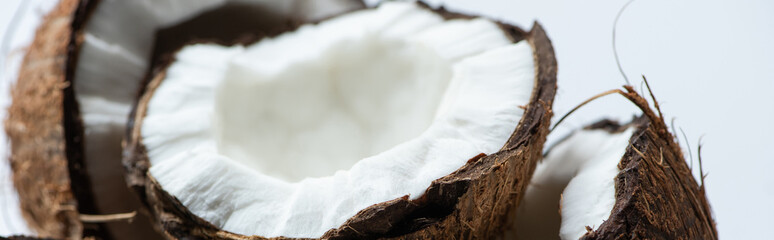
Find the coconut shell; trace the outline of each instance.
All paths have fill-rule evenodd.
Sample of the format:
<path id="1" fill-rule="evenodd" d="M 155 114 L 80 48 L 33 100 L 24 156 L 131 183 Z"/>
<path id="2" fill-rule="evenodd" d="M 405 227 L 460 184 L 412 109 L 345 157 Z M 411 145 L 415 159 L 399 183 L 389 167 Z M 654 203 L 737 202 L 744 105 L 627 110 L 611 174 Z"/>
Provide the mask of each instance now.
<path id="1" fill-rule="evenodd" d="M 645 99 L 630 90 L 629 97 L 646 113 L 627 125 L 621 126 L 611 121 L 602 121 L 590 126 L 593 129 L 606 129 L 612 132 L 622 130 L 632 125 L 637 128 L 630 140 L 630 144 L 618 165 L 621 170 L 615 180 L 615 194 L 616 202 L 608 219 L 596 229 L 586 228 L 590 230 L 580 239 L 717 239 L 717 233 L 703 185 L 699 185 L 695 179 L 674 136 L 669 133 L 660 114 L 658 116 L 649 108 Z"/>
<path id="2" fill-rule="evenodd" d="M 501 23 L 502 30 L 507 33 L 513 42 L 526 41 L 532 46 L 535 65 L 535 82 L 532 97 L 519 124 L 501 151 L 487 156 L 482 154 L 471 159 L 463 167 L 448 175 L 434 181 L 421 198 L 412 201 L 406 196 L 374 205 L 362 210 L 340 227 L 326 232 L 323 239 L 373 239 L 377 238 L 416 239 L 475 238 L 488 239 L 499 235 L 509 220 L 509 212 L 514 211 L 541 155 L 552 114 L 551 107 L 556 90 L 556 61 L 551 43 L 540 25 L 535 23 L 531 31 L 527 32 L 517 27 Z M 127 169 L 127 179 L 150 208 L 157 222 L 168 236 L 178 239 L 266 239 L 260 236 L 246 236 L 222 230 L 192 213 L 176 198 L 164 190 L 148 172 L 150 165 L 146 148 L 142 143 L 141 128 L 148 103 L 156 89 L 164 79 L 164 69 L 160 68 L 146 87 L 133 112 L 133 122 L 130 121 L 124 153 L 124 163 Z M 443 9 L 432 9 L 447 18 L 470 18 L 470 16 L 448 12 Z"/>
<path id="3" fill-rule="evenodd" d="M 83 175 L 83 167 L 80 155 L 82 151 L 77 143 L 78 139 L 68 139 L 76 129 L 68 129 L 63 126 L 71 122 L 65 106 L 71 107 L 68 112 L 78 114 L 77 105 L 73 110 L 74 102 L 73 87 L 66 78 L 71 42 L 59 39 L 71 39 L 72 33 L 73 15 L 78 6 L 78 0 L 63 0 L 60 4 L 44 17 L 21 65 L 17 82 L 11 91 L 12 102 L 8 110 L 8 118 L 5 123 L 5 128 L 9 138 L 11 147 L 10 159 L 15 187 L 19 195 L 22 213 L 30 228 L 34 229 L 40 236 L 46 237 L 80 239 L 83 229 L 78 213 L 81 209 L 74 193 L 73 185 L 88 182 L 88 177 Z"/>

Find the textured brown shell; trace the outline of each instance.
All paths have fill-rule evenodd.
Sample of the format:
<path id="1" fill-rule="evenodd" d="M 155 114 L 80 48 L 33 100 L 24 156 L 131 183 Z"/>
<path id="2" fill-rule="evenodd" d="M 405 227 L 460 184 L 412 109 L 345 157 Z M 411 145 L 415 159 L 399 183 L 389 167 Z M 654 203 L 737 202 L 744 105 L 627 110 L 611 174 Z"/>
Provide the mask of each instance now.
<path id="1" fill-rule="evenodd" d="M 649 108 L 645 99 L 630 90 L 628 97 L 644 111 L 645 115 L 636 119 L 630 124 L 636 126 L 637 130 L 630 139 L 630 144 L 618 166 L 621 171 L 615 179 L 615 192 L 616 202 L 608 219 L 595 230 L 590 229 L 581 239 L 717 239 L 717 232 L 703 185 L 699 185 L 694 178 L 673 135 L 668 132 L 659 112 L 658 116 Z M 590 128 L 623 129 L 610 121 L 595 124 Z"/>
<path id="2" fill-rule="evenodd" d="M 508 220 L 509 212 L 514 210 L 540 157 L 546 137 L 552 114 L 551 107 L 556 90 L 556 62 L 552 46 L 541 26 L 537 22 L 529 33 L 509 24 L 499 24 L 514 42 L 525 40 L 532 46 L 535 65 L 535 84 L 531 99 L 519 124 L 501 151 L 487 156 L 481 155 L 469 160 L 467 164 L 451 174 L 434 181 L 421 198 L 412 201 L 405 197 L 373 205 L 361 211 L 339 228 L 328 231 L 323 238 L 338 239 L 368 239 L 383 238 L 406 239 L 428 239 L 471 238 L 488 239 L 500 234 Z M 181 239 L 266 239 L 260 236 L 244 236 L 222 230 L 193 214 L 174 197 L 165 191 L 148 172 L 150 164 L 140 132 L 148 101 L 165 76 L 161 68 L 147 86 L 133 113 L 134 122 L 130 124 L 124 161 L 127 171 L 127 179 L 151 208 L 158 223 L 170 237 Z M 470 18 L 464 15 L 451 13 L 441 9 L 433 9 L 447 18 Z"/>
<path id="3" fill-rule="evenodd" d="M 69 119 L 66 115 L 69 110 L 62 107 L 75 102 L 72 87 L 66 79 L 66 66 L 69 60 L 70 42 L 61 39 L 70 39 L 72 32 L 73 14 L 77 9 L 79 0 L 63 0 L 42 21 L 22 63 L 17 81 L 11 92 L 12 102 L 8 110 L 8 118 L 5 123 L 5 129 L 9 137 L 11 148 L 11 155 L 10 159 L 15 187 L 19 194 L 22 213 L 31 228 L 41 236 L 46 237 L 80 239 L 83 227 L 79 220 L 78 205 L 71 187 L 71 175 L 80 175 L 82 168 L 79 156 L 80 150 L 65 140 L 73 133 L 63 126 Z M 75 181 L 89 181 L 77 176 Z"/>

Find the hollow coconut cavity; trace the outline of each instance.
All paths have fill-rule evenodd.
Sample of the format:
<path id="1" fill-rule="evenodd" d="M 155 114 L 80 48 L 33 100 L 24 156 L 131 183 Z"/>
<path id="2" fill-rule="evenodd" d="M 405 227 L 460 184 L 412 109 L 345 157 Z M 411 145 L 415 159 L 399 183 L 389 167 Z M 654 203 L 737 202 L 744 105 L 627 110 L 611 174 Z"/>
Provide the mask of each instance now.
<path id="1" fill-rule="evenodd" d="M 488 238 L 502 230 L 525 185 L 520 179 L 528 179 L 542 148 L 550 116 L 550 106 L 555 90 L 555 61 L 550 43 L 538 24 L 529 32 L 487 19 L 458 15 L 410 2 L 386 2 L 376 8 L 352 12 L 248 45 L 230 47 L 211 44 L 191 44 L 176 53 L 170 65 L 156 74 L 137 105 L 125 160 L 129 170 L 128 178 L 146 198 L 162 228 L 172 237 L 231 238 L 285 237 L 290 238 L 374 238 L 379 237 L 428 238 L 456 235 Z"/>
<path id="2" fill-rule="evenodd" d="M 110 214 L 140 211 L 141 204 L 129 190 L 123 176 L 124 169 L 121 163 L 121 143 L 129 114 L 137 94 L 152 66 L 164 61 L 163 57 L 190 41 L 212 41 L 229 44 L 275 34 L 305 21 L 315 21 L 340 13 L 364 7 L 362 2 L 351 0 L 305 0 L 283 1 L 241 0 L 154 1 L 88 0 L 61 0 L 43 20 L 19 70 L 18 81 L 14 87 L 6 127 L 11 145 L 11 162 L 14 173 L 14 184 L 19 193 L 22 212 L 29 225 L 39 236 L 75 239 L 87 236 L 109 239 L 158 239 L 162 237 L 144 216 L 125 221 L 102 223 L 84 223 L 82 214 Z M 229 22 L 229 28 L 220 27 Z"/>
<path id="3" fill-rule="evenodd" d="M 672 137 L 663 138 L 668 132 L 661 132 L 645 116 L 634 119 L 631 123 L 622 125 L 610 120 L 599 121 L 573 133 L 551 148 L 537 167 L 515 216 L 516 220 L 505 236 L 511 239 L 682 239 L 717 239 L 714 223 L 710 215 L 710 209 L 702 187 L 697 184 Z"/>

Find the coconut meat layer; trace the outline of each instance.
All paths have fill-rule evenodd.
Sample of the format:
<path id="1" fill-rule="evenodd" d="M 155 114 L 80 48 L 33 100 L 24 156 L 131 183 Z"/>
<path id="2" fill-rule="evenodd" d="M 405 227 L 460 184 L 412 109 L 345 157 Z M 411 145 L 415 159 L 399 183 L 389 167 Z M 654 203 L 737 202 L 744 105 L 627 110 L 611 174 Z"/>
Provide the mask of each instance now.
<path id="1" fill-rule="evenodd" d="M 150 173 L 164 189 L 178 199 L 194 214 L 227 231 L 246 235 L 298 237 L 320 237 L 328 230 L 340 227 L 344 222 L 366 207 L 408 195 L 412 200 L 420 197 L 433 181 L 453 172 L 479 153 L 491 154 L 500 150 L 515 129 L 523 114 L 522 106 L 528 105 L 534 87 L 535 75 L 531 46 L 524 41 L 514 44 L 495 22 L 483 19 L 445 21 L 442 17 L 413 3 L 387 2 L 376 8 L 347 14 L 248 46 L 227 47 L 204 44 L 191 45 L 181 50 L 149 102 L 140 133 L 151 163 Z"/>
<path id="2" fill-rule="evenodd" d="M 559 237 L 564 240 L 579 239 L 587 232 L 586 226 L 596 229 L 610 216 L 615 203 L 615 179 L 619 172 L 618 165 L 629 145 L 629 141 L 635 129 L 631 127 L 621 132 L 613 133 L 603 129 L 583 130 L 577 131 L 561 142 L 554 146 L 537 167 L 516 214 L 516 220 L 512 227 L 518 239 L 555 239 Z"/>
<path id="3" fill-rule="evenodd" d="M 219 152 L 241 163 L 259 171 L 290 182 L 296 182 L 308 177 L 322 177 L 331 175 L 340 170 L 349 168 L 360 159 L 377 154 L 420 135 L 432 122 L 440 100 L 451 76 L 451 68 L 445 60 L 423 45 L 373 35 L 335 43 L 315 56 L 299 55 L 300 59 L 274 58 L 272 52 L 287 48 L 263 42 L 266 47 L 240 56 L 228 69 L 224 81 L 220 82 L 215 108 L 215 134 Z"/>

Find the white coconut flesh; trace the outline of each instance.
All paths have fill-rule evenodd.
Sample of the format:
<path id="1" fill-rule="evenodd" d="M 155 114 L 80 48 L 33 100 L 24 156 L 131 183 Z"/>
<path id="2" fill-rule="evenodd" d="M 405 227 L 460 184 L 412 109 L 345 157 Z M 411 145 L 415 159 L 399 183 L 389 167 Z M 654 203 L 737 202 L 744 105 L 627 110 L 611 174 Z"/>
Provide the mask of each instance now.
<path id="1" fill-rule="evenodd" d="M 81 47 L 75 72 L 74 87 L 84 126 L 84 146 L 87 171 L 92 182 L 92 191 L 98 196 L 95 200 L 98 209 L 103 213 L 115 213 L 135 210 L 127 199 L 133 197 L 128 190 L 116 190 L 126 184 L 123 179 L 123 168 L 121 164 L 121 142 L 123 138 L 129 113 L 137 97 L 137 92 L 148 70 L 151 60 L 156 31 L 190 19 L 203 12 L 230 4 L 239 4 L 258 7 L 262 10 L 297 19 L 320 19 L 353 7 L 348 0 L 285 0 L 281 1 L 255 0 L 101 0 L 85 26 L 83 43 Z"/>
<path id="2" fill-rule="evenodd" d="M 582 130 L 575 132 L 566 139 L 554 146 L 537 167 L 516 213 L 516 220 L 512 227 L 518 239 L 554 239 L 573 240 L 578 239 L 587 232 L 586 227 L 596 229 L 610 216 L 615 203 L 615 179 L 620 171 L 618 164 L 623 156 L 635 129 L 631 127 L 623 131 L 612 133 L 605 129 Z"/>
<path id="3" fill-rule="evenodd" d="M 226 47 L 206 44 L 191 45 L 181 50 L 148 103 L 140 133 L 151 163 L 150 173 L 165 190 L 177 198 L 194 214 L 227 231 L 247 235 L 298 237 L 321 237 L 326 231 L 338 227 L 365 207 L 408 195 L 412 199 L 420 198 L 432 181 L 451 173 L 480 153 L 491 154 L 500 150 L 515 129 L 523 114 L 521 107 L 528 104 L 535 84 L 535 76 L 532 49 L 527 42 L 513 43 L 495 22 L 483 19 L 445 21 L 442 17 L 413 3 L 390 2 L 373 9 L 354 12 L 247 46 Z"/>

